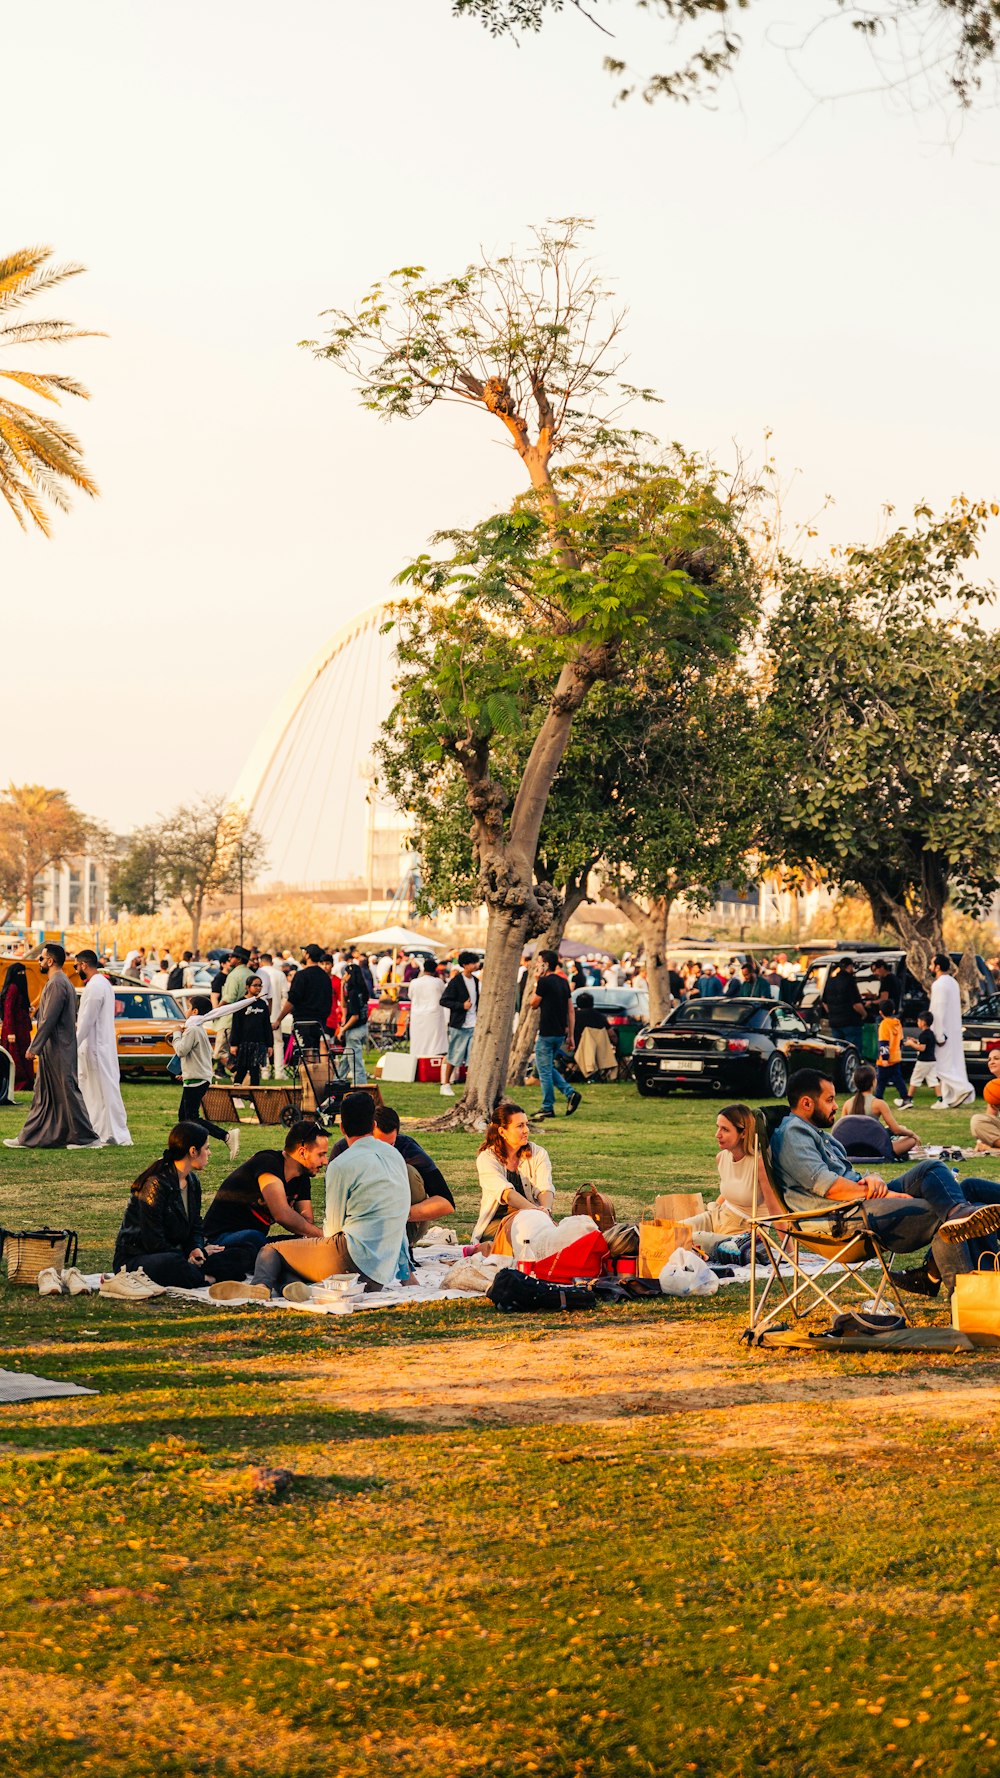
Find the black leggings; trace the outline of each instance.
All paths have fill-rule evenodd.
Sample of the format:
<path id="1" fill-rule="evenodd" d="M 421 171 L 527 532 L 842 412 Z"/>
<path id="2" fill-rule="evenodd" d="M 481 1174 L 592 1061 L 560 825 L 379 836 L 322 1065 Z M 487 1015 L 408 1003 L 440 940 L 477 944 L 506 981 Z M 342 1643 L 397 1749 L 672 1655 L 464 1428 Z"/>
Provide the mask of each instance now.
<path id="1" fill-rule="evenodd" d="M 210 1084 L 206 1082 L 186 1083 L 182 1091 L 177 1122 L 193 1120 L 201 1122 L 208 1131 L 209 1135 L 221 1141 L 225 1141 L 227 1133 L 224 1129 L 205 1118 L 201 1111 L 201 1104 Z"/>

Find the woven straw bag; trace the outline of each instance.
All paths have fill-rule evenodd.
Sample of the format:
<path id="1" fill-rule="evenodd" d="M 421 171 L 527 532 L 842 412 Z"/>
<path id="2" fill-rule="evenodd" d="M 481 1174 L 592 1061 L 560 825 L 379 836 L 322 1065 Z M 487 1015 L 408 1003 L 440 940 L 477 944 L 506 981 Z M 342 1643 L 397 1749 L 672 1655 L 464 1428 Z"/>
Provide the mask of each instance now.
<path id="1" fill-rule="evenodd" d="M 33 1231 L 0 1230 L 0 1249 L 6 1259 L 8 1284 L 35 1287 L 41 1270 L 54 1265 L 58 1269 L 71 1267 L 77 1262 L 78 1238 L 76 1231 L 45 1228 Z"/>

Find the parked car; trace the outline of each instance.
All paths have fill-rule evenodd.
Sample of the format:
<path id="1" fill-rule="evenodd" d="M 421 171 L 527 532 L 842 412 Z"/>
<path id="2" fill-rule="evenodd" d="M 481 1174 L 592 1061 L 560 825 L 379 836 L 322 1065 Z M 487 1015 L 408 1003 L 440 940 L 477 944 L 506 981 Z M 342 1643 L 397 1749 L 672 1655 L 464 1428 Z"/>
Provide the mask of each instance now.
<path id="1" fill-rule="evenodd" d="M 631 1056 L 639 1034 L 649 1024 L 649 1004 L 648 989 L 644 984 L 637 987 L 632 986 L 619 988 L 598 987 L 576 990 L 573 995 L 574 1006 L 583 992 L 589 993 L 593 1000 L 595 1010 L 603 1014 L 614 1034 L 620 1060 L 626 1060 Z"/>
<path id="2" fill-rule="evenodd" d="M 906 966 L 905 951 L 867 946 L 863 948 L 845 947 L 817 958 L 807 967 L 801 982 L 791 984 L 792 993 L 788 996 L 807 1018 L 811 1017 L 827 1029 L 819 1004 L 823 999 L 831 972 L 845 957 L 854 961 L 856 978 L 861 995 L 878 995 L 878 978 L 872 973 L 872 962 L 886 960 L 902 984 L 901 1019 L 907 1035 L 916 1035 L 916 1018 L 929 1004 L 928 994 Z M 982 981 L 984 995 L 995 993 L 995 985 L 983 958 L 977 956 L 976 961 Z M 960 953 L 951 952 L 952 961 L 956 966 L 960 961 Z"/>
<path id="3" fill-rule="evenodd" d="M 175 997 L 163 990 L 129 984 L 115 986 L 115 1028 L 120 1074 L 123 1079 L 139 1079 L 165 1075 L 167 1063 L 174 1054 L 171 1038 L 173 1030 L 184 1023 L 185 1013 Z"/>
<path id="4" fill-rule="evenodd" d="M 1000 1047 L 1000 996 L 995 989 L 971 1007 L 963 1022 L 963 1044 L 968 1075 L 972 1083 L 980 1087 L 989 1078 L 988 1057 L 990 1050 Z"/>
<path id="5" fill-rule="evenodd" d="M 816 1033 L 797 1010 L 769 999 L 708 997 L 683 1003 L 660 1025 L 637 1035 L 632 1066 L 639 1094 L 646 1096 L 686 1088 L 725 1092 L 742 1099 L 754 1096 L 784 1097 L 790 1074 L 805 1066 L 820 1067 L 830 1071 L 841 1090 L 851 1090 L 859 1054 L 850 1044 Z"/>

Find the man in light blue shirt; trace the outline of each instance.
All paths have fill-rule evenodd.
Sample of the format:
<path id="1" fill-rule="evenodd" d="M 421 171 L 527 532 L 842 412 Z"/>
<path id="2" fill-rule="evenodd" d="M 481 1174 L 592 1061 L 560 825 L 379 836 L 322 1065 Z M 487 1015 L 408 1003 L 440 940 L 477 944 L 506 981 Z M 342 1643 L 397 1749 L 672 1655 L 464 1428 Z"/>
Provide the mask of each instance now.
<path id="1" fill-rule="evenodd" d="M 324 1235 L 340 1245 L 345 1269 L 357 1272 L 371 1288 L 380 1288 L 394 1280 L 407 1281 L 411 1275 L 405 1234 L 411 1199 L 406 1163 L 396 1149 L 374 1137 L 375 1105 L 370 1093 L 347 1093 L 341 1108 L 341 1127 L 348 1147 L 327 1166 Z"/>
<path id="2" fill-rule="evenodd" d="M 972 1269 L 974 1262 L 967 1243 L 983 1240 L 1000 1230 L 1000 1189 L 991 1181 L 972 1179 L 957 1180 L 944 1163 L 924 1160 L 894 1179 L 891 1190 L 877 1174 L 860 1175 L 842 1146 L 830 1133 L 838 1111 L 833 1080 L 817 1071 L 803 1068 L 791 1077 L 787 1090 L 790 1112 L 771 1138 L 771 1158 L 779 1187 L 790 1211 L 819 1210 L 824 1203 L 859 1202 L 861 1220 L 876 1234 L 882 1246 L 893 1252 L 910 1252 L 931 1245 L 925 1264 L 909 1271 L 891 1273 L 896 1283 L 919 1294 L 936 1297 L 943 1281 L 950 1296 L 955 1274 Z M 815 1233 L 828 1232 L 829 1224 L 816 1220 Z"/>

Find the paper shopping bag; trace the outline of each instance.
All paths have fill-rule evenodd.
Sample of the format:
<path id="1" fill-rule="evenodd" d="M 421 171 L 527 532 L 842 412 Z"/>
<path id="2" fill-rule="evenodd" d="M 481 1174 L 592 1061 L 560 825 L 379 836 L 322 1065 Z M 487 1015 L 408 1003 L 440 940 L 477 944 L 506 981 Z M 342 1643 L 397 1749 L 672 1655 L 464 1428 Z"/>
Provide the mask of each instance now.
<path id="1" fill-rule="evenodd" d="M 681 1221 L 704 1212 L 704 1198 L 701 1192 L 659 1194 L 654 1200 L 652 1211 L 653 1218 L 658 1221 Z"/>
<path id="2" fill-rule="evenodd" d="M 647 1220 L 650 1212 L 644 1212 L 639 1228 L 638 1276 L 642 1278 L 658 1278 L 665 1262 L 678 1247 L 689 1247 L 692 1243 L 692 1231 L 684 1225 L 673 1220 Z"/>
<path id="3" fill-rule="evenodd" d="M 982 1254 L 976 1271 L 958 1274 L 955 1279 L 952 1300 L 952 1316 L 953 1326 L 966 1334 L 974 1345 L 1000 1346 L 1000 1273 L 997 1269 L 998 1254 Z M 986 1261 L 993 1263 L 983 1270 Z"/>

